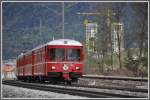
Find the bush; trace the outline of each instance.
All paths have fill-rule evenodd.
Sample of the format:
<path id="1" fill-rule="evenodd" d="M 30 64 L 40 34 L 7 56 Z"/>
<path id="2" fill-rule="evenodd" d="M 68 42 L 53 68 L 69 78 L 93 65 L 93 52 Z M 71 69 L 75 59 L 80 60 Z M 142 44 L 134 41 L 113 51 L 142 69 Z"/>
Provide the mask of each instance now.
<path id="1" fill-rule="evenodd" d="M 142 76 L 140 75 L 144 76 L 142 75 L 146 76 L 147 74 L 148 59 L 146 56 L 145 57 L 134 59 L 136 58 L 131 57 L 125 58 L 124 65 L 127 69 L 132 71 L 136 74 L 134 75 Z"/>
<path id="2" fill-rule="evenodd" d="M 139 60 L 137 59 L 132 58 L 134 57 L 127 57 L 129 58 L 125 58 L 124 65 L 126 68 L 134 72 L 137 72 L 139 64 Z"/>

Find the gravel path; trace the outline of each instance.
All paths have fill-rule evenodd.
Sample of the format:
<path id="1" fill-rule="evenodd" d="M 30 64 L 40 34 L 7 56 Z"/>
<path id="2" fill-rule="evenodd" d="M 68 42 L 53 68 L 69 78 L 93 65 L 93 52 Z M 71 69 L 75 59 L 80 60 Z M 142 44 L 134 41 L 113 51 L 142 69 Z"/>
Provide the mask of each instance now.
<path id="1" fill-rule="evenodd" d="M 42 91 L 29 89 L 18 87 L 6 85 L 2 85 L 2 94 L 3 98 L 70 98 L 70 99 L 75 98 L 79 98 L 80 99 L 85 98 L 87 97 L 74 96 L 66 94 L 63 94 L 51 92 Z"/>

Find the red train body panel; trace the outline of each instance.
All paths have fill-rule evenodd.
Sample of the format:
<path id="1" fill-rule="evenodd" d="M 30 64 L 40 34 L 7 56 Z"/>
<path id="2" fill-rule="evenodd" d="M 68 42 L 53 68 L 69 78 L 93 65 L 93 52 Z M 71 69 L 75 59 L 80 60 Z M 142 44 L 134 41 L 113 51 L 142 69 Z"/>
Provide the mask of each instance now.
<path id="1" fill-rule="evenodd" d="M 18 79 L 22 79 L 37 80 L 35 79 L 42 80 L 53 80 L 57 79 L 64 80 L 69 80 L 73 81 L 78 79 L 77 78 L 82 76 L 83 70 L 83 64 L 82 62 L 84 58 L 83 51 L 83 45 L 77 41 L 68 39 L 61 39 L 57 40 L 51 41 L 30 51 L 24 54 L 19 55 L 17 59 L 17 75 Z"/>

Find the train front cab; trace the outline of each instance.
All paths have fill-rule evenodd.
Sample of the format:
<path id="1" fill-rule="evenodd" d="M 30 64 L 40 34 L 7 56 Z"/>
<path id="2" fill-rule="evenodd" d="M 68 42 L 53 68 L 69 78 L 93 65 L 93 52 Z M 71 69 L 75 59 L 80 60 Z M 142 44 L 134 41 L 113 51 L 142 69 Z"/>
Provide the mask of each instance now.
<path id="1" fill-rule="evenodd" d="M 47 58 L 46 58 L 48 63 L 47 64 L 47 75 L 49 78 L 60 79 L 62 82 L 62 80 L 67 81 L 73 81 L 71 82 L 77 81 L 78 78 L 82 76 L 83 68 L 83 64 L 82 62 L 84 58 L 83 51 L 83 47 L 81 46 L 48 46 L 47 49 Z"/>

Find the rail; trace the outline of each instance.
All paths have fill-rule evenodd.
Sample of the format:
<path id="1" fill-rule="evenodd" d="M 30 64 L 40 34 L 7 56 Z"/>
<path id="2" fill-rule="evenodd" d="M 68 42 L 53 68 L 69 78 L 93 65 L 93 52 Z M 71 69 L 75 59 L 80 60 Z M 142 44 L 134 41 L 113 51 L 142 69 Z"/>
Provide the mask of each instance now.
<path id="1" fill-rule="evenodd" d="M 89 78 L 102 79 L 114 80 L 118 80 L 131 81 L 139 81 L 148 82 L 148 78 L 144 77 L 128 77 L 114 76 L 105 76 L 91 75 L 83 75 L 82 78 Z"/>

